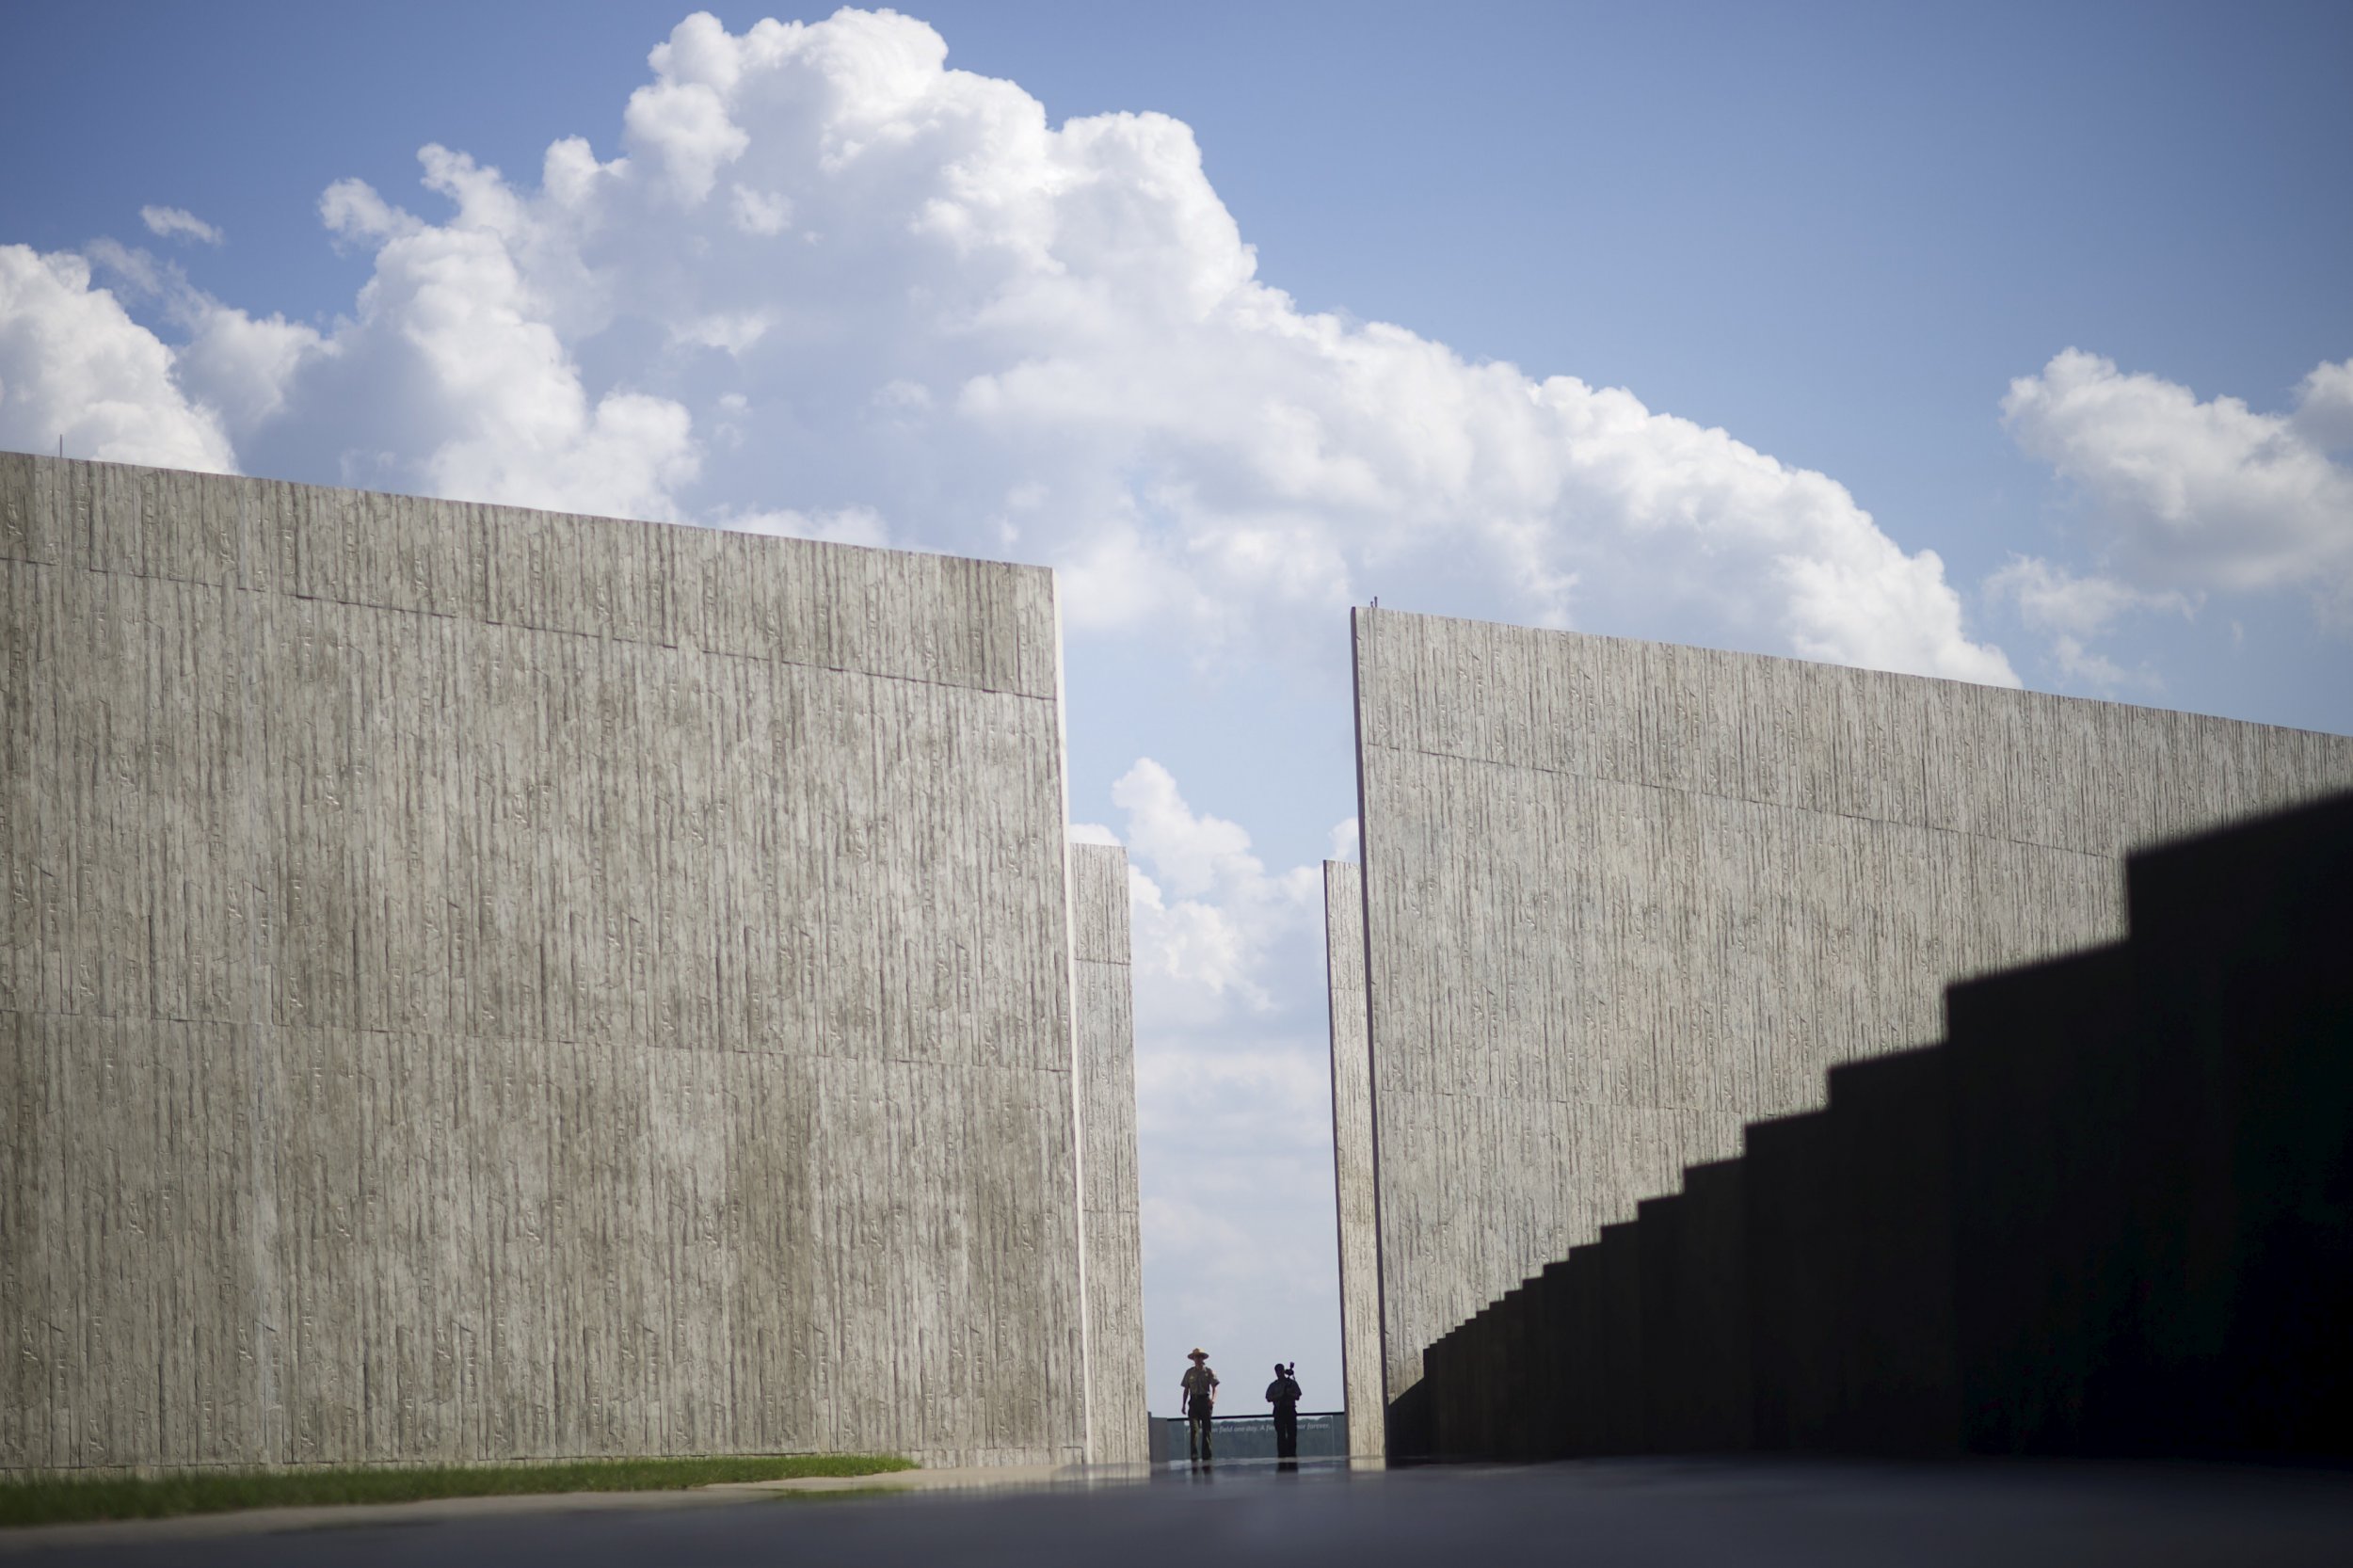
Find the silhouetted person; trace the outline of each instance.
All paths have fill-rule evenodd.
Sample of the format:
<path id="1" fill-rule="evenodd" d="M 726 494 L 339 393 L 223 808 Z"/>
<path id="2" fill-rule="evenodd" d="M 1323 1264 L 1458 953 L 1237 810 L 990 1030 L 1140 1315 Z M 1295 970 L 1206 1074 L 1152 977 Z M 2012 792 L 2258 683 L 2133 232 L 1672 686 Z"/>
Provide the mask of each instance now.
<path id="1" fill-rule="evenodd" d="M 1208 1364 L 1206 1352 L 1197 1348 L 1189 1354 L 1193 1365 L 1182 1375 L 1180 1411 L 1188 1418 L 1189 1450 L 1194 1463 L 1211 1460 L 1211 1417 L 1219 1380 Z"/>
<path id="2" fill-rule="evenodd" d="M 1264 1397 L 1273 1407 L 1273 1420 L 1278 1459 L 1295 1460 L 1297 1456 L 1298 1430 L 1298 1404 L 1304 1393 L 1294 1377 L 1295 1366 L 1274 1365 L 1275 1379 L 1268 1386 Z"/>

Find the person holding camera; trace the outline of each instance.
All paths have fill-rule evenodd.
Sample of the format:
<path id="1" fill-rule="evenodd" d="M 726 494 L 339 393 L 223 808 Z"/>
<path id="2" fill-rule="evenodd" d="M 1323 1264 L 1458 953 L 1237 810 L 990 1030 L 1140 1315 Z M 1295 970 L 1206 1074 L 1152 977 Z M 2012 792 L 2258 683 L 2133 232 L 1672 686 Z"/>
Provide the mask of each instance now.
<path id="1" fill-rule="evenodd" d="M 1297 1456 L 1298 1435 L 1298 1404 L 1303 1396 L 1301 1385 L 1295 1380 L 1295 1363 L 1288 1366 L 1277 1362 L 1274 1367 L 1275 1379 L 1266 1389 L 1265 1398 L 1273 1407 L 1273 1427 L 1278 1459 L 1295 1460 Z"/>

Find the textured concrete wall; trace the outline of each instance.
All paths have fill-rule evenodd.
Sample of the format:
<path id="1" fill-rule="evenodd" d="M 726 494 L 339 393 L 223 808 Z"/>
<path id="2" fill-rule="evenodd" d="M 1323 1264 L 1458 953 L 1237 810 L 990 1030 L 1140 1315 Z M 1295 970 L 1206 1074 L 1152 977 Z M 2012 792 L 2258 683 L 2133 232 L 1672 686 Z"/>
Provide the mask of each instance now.
<path id="1" fill-rule="evenodd" d="M 1371 1457 L 1385 1453 L 1383 1387 L 1369 1055 L 1367 1033 L 1362 885 L 1356 864 L 1328 860 L 1324 864 L 1336 1186 L 1340 1262 L 1344 1394 L 1350 1452 Z"/>
<path id="2" fill-rule="evenodd" d="M 1674 1181 L 1682 1166 L 1738 1154 L 1742 1123 L 1819 1105 L 1829 1065 L 1936 1039 L 1942 987 L 1958 977 L 2114 938 L 2122 926 L 2121 857 L 2128 847 L 2353 783 L 2353 740 L 2165 712 L 1746 655 L 1364 610 L 1354 621 L 1384 1348 L 1392 1401 L 1417 1382 L 1422 1346 Z"/>
<path id="3" fill-rule="evenodd" d="M 1089 1456 L 1095 1464 L 1140 1464 L 1147 1459 L 1149 1436 L 1143 1316 L 1128 869 L 1124 849 L 1076 843 L 1071 847 L 1073 931 L 1080 1080 L 1090 1402 Z"/>
<path id="4" fill-rule="evenodd" d="M 1688 1168 L 1683 1193 L 1642 1200 L 1637 1224 L 1616 1224 L 1424 1349 L 1423 1378 L 1401 1404 L 1426 1412 L 1430 1451 L 1455 1457 L 1541 1459 L 1611 1453 L 1757 1449 L 1928 1457 L 1969 1451 L 2194 1457 L 2353 1456 L 2353 1372 L 2343 1326 L 2353 1318 L 2353 1212 L 2343 1200 L 2353 1135 L 2353 792 L 2134 855 L 2127 863 L 2128 941 L 1982 976 L 1948 988 L 1945 1043 L 1847 1063 L 1829 1072 L 1828 1108 L 1751 1124 L 1743 1159 Z M 1632 1236 L 1635 1268 L 1609 1267 L 1618 1238 Z"/>
<path id="5" fill-rule="evenodd" d="M 1034 568 L 0 454 L 0 832 L 8 877 L 0 922 L 0 1467 L 883 1448 L 945 1461 L 1071 1460 L 1086 1442 L 1078 1144 L 1055 613 L 1050 575 Z"/>

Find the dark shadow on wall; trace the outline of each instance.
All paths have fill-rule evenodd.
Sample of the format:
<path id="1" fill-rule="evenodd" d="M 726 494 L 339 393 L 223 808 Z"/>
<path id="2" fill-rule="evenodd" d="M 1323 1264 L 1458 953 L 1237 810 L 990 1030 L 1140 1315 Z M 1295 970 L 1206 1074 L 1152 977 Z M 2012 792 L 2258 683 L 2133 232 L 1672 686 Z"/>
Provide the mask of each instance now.
<path id="1" fill-rule="evenodd" d="M 1436 1450 L 1434 1432 L 1427 1381 L 1417 1383 L 1386 1404 L 1385 1432 L 1385 1452 L 1390 1458 L 1404 1459 L 1429 1456 Z"/>
<path id="2" fill-rule="evenodd" d="M 1681 1192 L 1654 1199 L 1424 1350 L 1424 1379 L 1388 1408 L 1391 1456 L 1548 1458 L 1585 1454 L 1764 1450 L 1897 1455 L 1986 1453 L 2353 1460 L 2353 794 L 2137 854 L 2128 863 L 2129 940 L 1951 986 L 1945 1042 L 1833 1069 L 1827 1109 L 1752 1125 L 1741 1159 L 1689 1168 Z"/>

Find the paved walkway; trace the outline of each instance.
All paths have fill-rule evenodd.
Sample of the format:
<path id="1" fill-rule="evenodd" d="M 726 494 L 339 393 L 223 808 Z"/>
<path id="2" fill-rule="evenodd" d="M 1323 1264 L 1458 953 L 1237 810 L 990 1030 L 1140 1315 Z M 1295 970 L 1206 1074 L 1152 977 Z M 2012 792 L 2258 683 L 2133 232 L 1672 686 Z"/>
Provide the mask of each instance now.
<path id="1" fill-rule="evenodd" d="M 507 1515 L 564 1514 L 703 1507 L 768 1500 L 779 1494 L 888 1495 L 909 1493 L 1051 1490 L 1127 1483 L 1150 1479 L 1151 1466 L 1073 1466 L 1035 1465 L 918 1469 L 860 1476 L 795 1478 L 762 1481 L 716 1483 L 690 1489 L 560 1493 L 443 1498 L 396 1503 L 287 1507 L 152 1519 L 0 1528 L 0 1557 L 22 1556 L 37 1548 L 116 1546 L 383 1526 L 404 1527 Z"/>
<path id="2" fill-rule="evenodd" d="M 256 1565 L 560 1564 L 568 1568 L 627 1564 L 956 1564 L 958 1568 L 1100 1562 L 1122 1568 L 1332 1564 L 1445 1568 L 1513 1557 L 1594 1568 L 1615 1565 L 1785 1564 L 1822 1568 L 1922 1565 L 2330 1565 L 2353 1561 L 2353 1474 L 2201 1466 L 1993 1463 L 1916 1465 L 1790 1462 L 1622 1461 L 1511 1468 L 1451 1466 L 1377 1471 L 1309 1461 L 1289 1473 L 1265 1461 L 1135 1474 L 1033 1470 L 976 1480 L 938 1471 L 920 1490 L 761 1485 L 678 1494 L 609 1495 L 296 1512 L 175 1522 L 0 1533 L 11 1563 Z"/>

